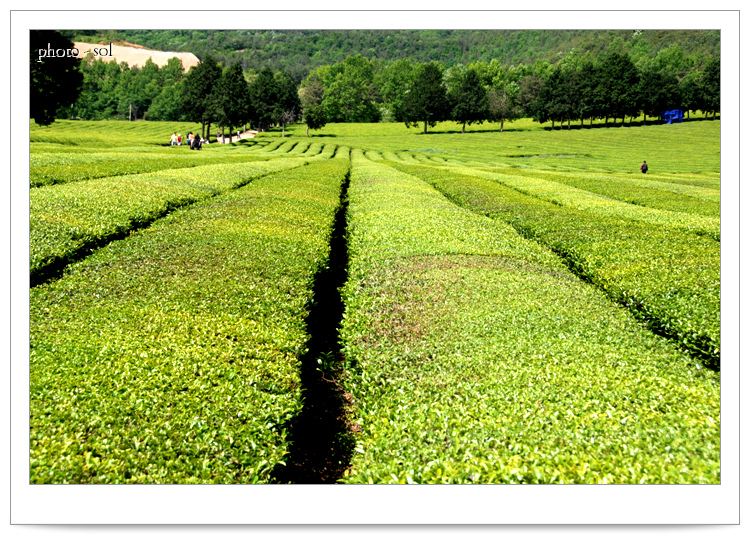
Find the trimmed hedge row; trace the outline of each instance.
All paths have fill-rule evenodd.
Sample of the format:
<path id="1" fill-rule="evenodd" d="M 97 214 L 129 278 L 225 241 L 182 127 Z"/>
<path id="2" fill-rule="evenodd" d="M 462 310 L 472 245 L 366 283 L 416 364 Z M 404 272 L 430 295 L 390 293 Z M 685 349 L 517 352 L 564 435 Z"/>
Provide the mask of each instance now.
<path id="1" fill-rule="evenodd" d="M 575 272 L 602 289 L 615 301 L 627 307 L 653 330 L 674 339 L 685 349 L 718 369 L 720 360 L 720 244 L 713 240 L 686 232 L 559 206 L 521 193 L 497 182 L 463 171 L 450 171 L 422 166 L 395 166 L 430 183 L 455 202 L 474 211 L 511 224 L 522 234 L 550 248 L 564 259 Z"/>
<path id="2" fill-rule="evenodd" d="M 269 483 L 273 469 L 288 451 L 285 423 L 302 407 L 298 360 L 308 340 L 305 323 L 315 272 L 327 262 L 330 235 L 342 181 L 348 169 L 347 161 L 334 160 L 277 173 L 214 199 L 210 199 L 175 212 L 124 240 L 117 241 L 70 267 L 62 279 L 31 289 L 30 419 L 31 483 Z"/>
<path id="3" fill-rule="evenodd" d="M 314 142 L 309 145 L 307 151 L 302 155 L 307 157 L 310 156 L 314 156 L 318 155 L 321 151 L 323 147 L 324 146 L 320 143 Z"/>
<path id="4" fill-rule="evenodd" d="M 689 213 L 717 218 L 720 216 L 720 192 L 714 189 L 664 182 L 657 180 L 643 180 L 617 176 L 585 173 L 565 173 L 544 171 L 503 169 L 501 174 L 531 176 L 553 182 L 559 183 L 613 199 L 641 206 L 663 210 Z M 486 171 L 497 172 L 497 169 L 485 168 Z"/>
<path id="5" fill-rule="evenodd" d="M 163 150 L 159 152 L 111 152 L 71 152 L 70 147 L 63 150 L 50 150 L 38 149 L 34 143 L 30 157 L 30 187 L 36 187 L 109 176 L 146 173 L 165 169 L 193 167 L 206 164 L 205 159 L 192 152 L 187 155 L 182 152 L 179 156 L 165 154 Z"/>
<path id="6" fill-rule="evenodd" d="M 145 225 L 176 207 L 203 199 L 245 184 L 253 179 L 276 171 L 298 167 L 306 163 L 305 159 L 285 160 L 237 164 L 206 165 L 187 170 L 167 170 L 146 174 L 117 177 L 63 184 L 47 188 L 35 188 L 30 191 L 30 271 L 32 283 L 45 275 L 48 271 L 66 263 L 116 237 Z"/>
<path id="7" fill-rule="evenodd" d="M 353 397 L 352 420 L 361 430 L 346 483 L 711 483 L 719 482 L 719 386 L 717 374 L 701 368 L 661 338 L 642 328 L 632 317 L 592 287 L 572 275 L 558 258 L 534 242 L 522 239 L 510 226 L 459 208 L 421 180 L 365 158 L 355 148 L 349 193 L 348 230 L 351 275 L 344 289 L 346 307 L 341 336 L 348 367 L 344 384 Z"/>
<path id="8" fill-rule="evenodd" d="M 320 152 L 311 158 L 315 160 L 332 158 L 336 151 L 337 146 L 334 144 L 329 143 L 325 144 Z"/>
<path id="9" fill-rule="evenodd" d="M 518 174 L 507 174 L 502 171 L 490 172 L 466 168 L 461 170 L 461 174 L 467 174 L 494 181 L 527 195 L 556 204 L 582 211 L 628 220 L 638 221 L 654 225 L 686 230 L 704 236 L 720 241 L 720 218 L 679 212 L 674 212 L 634 205 L 604 197 L 600 195 L 561 183 L 535 177 L 528 173 Z M 445 167 L 446 170 L 455 171 L 456 167 Z"/>

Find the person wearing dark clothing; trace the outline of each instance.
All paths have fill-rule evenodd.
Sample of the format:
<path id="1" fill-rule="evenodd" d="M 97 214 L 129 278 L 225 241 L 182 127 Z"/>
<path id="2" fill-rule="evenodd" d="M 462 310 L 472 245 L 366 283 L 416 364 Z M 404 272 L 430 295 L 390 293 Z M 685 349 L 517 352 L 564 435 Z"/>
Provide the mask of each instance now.
<path id="1" fill-rule="evenodd" d="M 644 160 L 642 165 L 640 167 L 641 172 L 645 174 L 647 172 L 648 168 L 646 161 Z"/>
<path id="2" fill-rule="evenodd" d="M 194 135 L 191 145 L 191 149 L 200 150 L 201 148 L 201 142 L 200 137 L 196 135 L 195 137 Z"/>

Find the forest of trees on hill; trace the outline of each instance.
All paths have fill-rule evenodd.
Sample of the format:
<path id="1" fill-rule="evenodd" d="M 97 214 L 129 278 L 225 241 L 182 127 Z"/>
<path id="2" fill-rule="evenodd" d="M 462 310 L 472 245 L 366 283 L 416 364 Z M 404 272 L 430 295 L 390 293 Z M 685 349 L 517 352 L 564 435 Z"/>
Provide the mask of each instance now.
<path id="1" fill-rule="evenodd" d="M 335 32 L 171 31 L 62 32 L 64 37 L 93 40 L 122 38 L 146 46 L 198 53 L 202 63 L 185 74 L 176 58 L 161 68 L 149 61 L 142 68 L 87 58 L 79 62 L 84 84 L 76 101 L 57 110 L 57 118 L 110 119 L 186 120 L 231 127 L 246 124 L 261 129 L 302 120 L 313 130 L 331 122 L 366 122 L 395 121 L 424 128 L 443 120 L 454 120 L 464 128 L 476 122 L 495 121 L 501 125 L 520 117 L 558 124 L 597 119 L 612 120 L 659 115 L 669 109 L 718 113 L 720 78 L 718 31 L 615 32 L 601 31 L 454 32 L 450 31 L 388 32 L 362 31 Z M 265 57 L 291 62 L 289 70 L 261 64 L 250 67 L 243 58 L 250 50 L 265 50 Z"/>
<path id="2" fill-rule="evenodd" d="M 574 49 L 583 56 L 589 54 L 593 57 L 612 51 L 641 56 L 654 56 L 664 49 L 677 44 L 686 56 L 694 56 L 700 62 L 702 58 L 720 55 L 720 31 L 670 30 L 627 31 L 623 30 L 589 31 L 585 30 L 421 30 L 399 31 L 371 30 L 293 31 L 251 30 L 126 30 L 96 31 L 63 31 L 71 40 L 89 40 L 105 42 L 124 41 L 134 43 L 156 50 L 194 53 L 200 60 L 209 55 L 224 65 L 239 62 L 244 70 L 266 68 L 285 72 L 298 83 L 315 68 L 340 62 L 348 57 L 359 54 L 368 59 L 387 63 L 406 58 L 416 63 L 436 61 L 448 68 L 456 64 L 466 64 L 477 61 L 488 62 L 494 59 L 504 65 L 529 64 L 542 60 L 553 62 Z"/>

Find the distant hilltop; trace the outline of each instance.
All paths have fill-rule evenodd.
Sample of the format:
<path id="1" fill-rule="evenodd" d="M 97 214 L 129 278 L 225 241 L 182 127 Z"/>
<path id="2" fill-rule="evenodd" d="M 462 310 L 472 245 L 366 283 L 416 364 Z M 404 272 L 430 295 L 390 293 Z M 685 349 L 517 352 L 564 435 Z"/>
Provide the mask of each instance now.
<path id="1" fill-rule="evenodd" d="M 83 42 L 75 42 L 74 45 L 79 51 L 79 57 L 83 57 L 89 52 L 97 58 L 107 61 L 115 60 L 119 63 L 124 61 L 131 67 L 137 66 L 142 68 L 150 57 L 152 62 L 160 67 L 165 66 L 171 57 L 178 57 L 182 62 L 185 72 L 191 67 L 197 65 L 200 61 L 193 53 L 185 52 L 171 52 L 151 50 L 135 45 L 109 44 L 95 44 Z"/>

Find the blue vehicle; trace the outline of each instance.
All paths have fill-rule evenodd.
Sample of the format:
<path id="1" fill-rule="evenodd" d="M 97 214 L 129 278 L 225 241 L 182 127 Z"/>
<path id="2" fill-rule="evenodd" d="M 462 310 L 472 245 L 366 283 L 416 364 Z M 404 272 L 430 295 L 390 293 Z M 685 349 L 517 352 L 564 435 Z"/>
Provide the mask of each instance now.
<path id="1" fill-rule="evenodd" d="M 673 122 L 677 122 L 682 123 L 683 121 L 684 113 L 681 109 L 672 110 L 666 111 L 662 113 L 661 118 L 668 124 L 672 124 Z"/>

